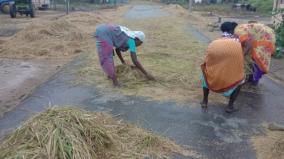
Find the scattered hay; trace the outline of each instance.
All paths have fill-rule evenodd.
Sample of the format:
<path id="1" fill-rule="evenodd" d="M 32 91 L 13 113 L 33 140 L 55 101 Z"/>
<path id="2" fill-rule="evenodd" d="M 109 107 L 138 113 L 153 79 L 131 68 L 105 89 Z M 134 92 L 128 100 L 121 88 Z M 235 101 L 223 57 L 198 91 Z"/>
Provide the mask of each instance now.
<path id="1" fill-rule="evenodd" d="M 21 159 L 28 158 L 45 158 L 74 159 L 90 159 L 95 158 L 102 159 L 139 158 L 143 158 L 146 156 L 152 156 L 156 158 L 162 158 L 174 153 L 186 155 L 191 155 L 195 154 L 186 150 L 167 139 L 146 131 L 130 124 L 126 124 L 106 113 L 90 112 L 72 108 L 65 107 L 61 108 L 51 108 L 29 120 L 8 137 L 0 146 L 0 158 L 17 158 Z"/>
<path id="2" fill-rule="evenodd" d="M 170 4 L 164 7 L 164 9 L 170 13 L 178 16 L 189 16 L 189 11 L 183 7 L 177 4 Z"/>
<path id="3" fill-rule="evenodd" d="M 120 24 L 127 26 L 132 29 L 144 31 L 147 37 L 145 44 L 138 48 L 137 56 L 143 67 L 155 77 L 157 81 L 151 81 L 145 80 L 144 74 L 141 78 L 139 71 L 138 78 L 128 72 L 135 73 L 137 70 L 128 69 L 127 73 L 123 72 L 118 79 L 124 87 L 117 89 L 127 95 L 134 95 L 148 97 L 158 100 L 174 100 L 183 103 L 191 99 L 196 98 L 201 91 L 199 83 L 200 72 L 200 64 L 202 64 L 205 51 L 205 45 L 198 43 L 189 32 L 186 32 L 186 22 L 182 19 L 175 16 L 166 17 L 155 18 L 133 21 L 121 20 Z M 111 82 L 107 80 L 99 64 L 97 55 L 94 51 L 88 58 L 90 61 L 86 66 L 79 71 L 79 80 L 84 83 L 93 84 L 105 90 L 108 88 L 112 90 Z M 126 61 L 132 61 L 128 53 L 123 54 Z M 114 57 L 116 66 L 122 64 L 117 57 Z"/>
<path id="4" fill-rule="evenodd" d="M 0 40 L 0 45 L 5 43 L 7 41 L 3 40 Z"/>
<path id="5" fill-rule="evenodd" d="M 123 22 L 132 28 L 138 28 L 146 32 L 147 38 L 145 45 L 143 45 L 141 50 L 137 54 L 139 59 L 146 70 L 151 72 L 151 74 L 158 80 L 155 82 L 148 82 L 140 83 L 134 87 L 132 91 L 135 90 L 135 95 L 150 96 L 157 100 L 161 97 L 164 99 L 171 99 L 176 100 L 179 102 L 183 102 L 197 95 L 196 91 L 199 91 L 200 64 L 202 64 L 205 51 L 205 45 L 198 43 L 186 30 L 187 25 L 184 19 L 173 16 L 169 17 L 145 20 L 148 22 L 143 22 L 137 21 L 133 23 L 127 21 Z M 132 95 L 131 90 L 126 90 L 125 93 Z"/>
<path id="6" fill-rule="evenodd" d="M 260 159 L 270 159 L 275 158 L 280 159 L 284 158 L 284 132 L 282 131 L 273 131 L 267 130 L 266 132 L 266 136 L 257 136 L 252 138 L 251 140 L 254 148 L 257 154 L 257 158 Z"/>

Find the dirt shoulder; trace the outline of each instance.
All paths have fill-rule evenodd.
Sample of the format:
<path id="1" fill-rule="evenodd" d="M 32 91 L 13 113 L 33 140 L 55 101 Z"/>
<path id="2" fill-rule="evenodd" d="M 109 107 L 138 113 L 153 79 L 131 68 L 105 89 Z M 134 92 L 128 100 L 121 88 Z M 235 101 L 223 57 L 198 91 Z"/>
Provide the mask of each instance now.
<path id="1" fill-rule="evenodd" d="M 19 103 L 29 96 L 32 91 L 38 86 L 49 78 L 56 72 L 66 63 L 71 60 L 71 58 L 51 59 L 44 58 L 38 59 L 37 57 L 33 58 L 27 58 L 23 59 L 21 55 L 16 53 L 10 50 L 6 52 L 11 58 L 5 58 L 4 54 L 0 54 L 0 116 L 16 107 Z M 24 16 L 15 19 L 11 19 L 9 15 L 0 14 L 0 52 L 6 47 L 17 50 L 24 50 L 20 47 L 24 45 L 15 40 L 18 32 L 20 32 L 33 23 L 37 21 L 38 22 L 51 21 L 62 16 L 65 13 L 54 11 L 49 11 L 45 12 L 38 12 L 37 17 L 32 19 Z M 30 47 L 30 49 L 34 49 L 38 47 L 35 45 L 34 47 Z M 8 46 L 7 43 L 13 44 L 13 46 Z"/>
<path id="2" fill-rule="evenodd" d="M 39 85 L 45 81 L 62 67 L 62 66 L 69 61 L 59 60 L 57 61 L 35 60 L 36 59 L 30 60 L 10 59 L 0 58 L 0 84 L 1 82 L 0 91 L 0 116 L 6 112 L 12 109 L 32 93 L 33 90 Z"/>

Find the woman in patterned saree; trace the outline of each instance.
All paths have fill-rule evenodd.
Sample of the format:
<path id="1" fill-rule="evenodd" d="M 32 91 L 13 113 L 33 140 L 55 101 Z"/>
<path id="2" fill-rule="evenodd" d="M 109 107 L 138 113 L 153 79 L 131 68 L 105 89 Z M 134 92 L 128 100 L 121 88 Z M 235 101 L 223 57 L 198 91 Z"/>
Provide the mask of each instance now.
<path id="1" fill-rule="evenodd" d="M 236 34 L 239 38 L 239 39 L 242 44 L 247 41 L 251 39 L 252 47 L 247 53 L 249 57 L 250 56 L 253 62 L 251 65 L 251 72 L 252 72 L 249 76 L 248 82 L 252 83 L 253 85 L 257 85 L 263 74 L 269 73 L 269 69 L 271 61 L 271 55 L 274 53 L 275 49 L 275 40 L 276 42 L 274 30 L 269 27 L 263 24 L 253 22 L 251 23 L 238 25 L 235 30 L 235 36 Z"/>

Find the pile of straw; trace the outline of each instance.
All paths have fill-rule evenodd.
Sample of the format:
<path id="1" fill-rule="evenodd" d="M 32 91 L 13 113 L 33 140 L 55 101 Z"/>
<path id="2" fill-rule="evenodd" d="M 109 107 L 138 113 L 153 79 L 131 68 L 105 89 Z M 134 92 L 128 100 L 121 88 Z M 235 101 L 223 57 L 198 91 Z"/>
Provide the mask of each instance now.
<path id="1" fill-rule="evenodd" d="M 105 16 L 99 12 L 92 13 L 88 12 L 75 12 L 77 13 L 70 14 L 64 17 L 64 21 L 65 20 L 70 23 L 81 29 L 82 31 L 87 32 L 90 34 L 94 32 L 97 24 L 103 23 L 107 23 L 107 22 L 111 21 L 109 17 Z"/>
<path id="2" fill-rule="evenodd" d="M 134 83 L 136 84 L 140 82 L 142 82 L 146 80 L 145 76 L 137 67 L 128 65 L 120 65 L 116 66 L 116 74 L 118 79 L 121 83 L 134 84 Z"/>
<path id="3" fill-rule="evenodd" d="M 161 158 L 171 154 L 171 153 L 186 154 L 188 152 L 168 139 L 158 136 L 132 125 L 123 123 L 122 121 L 113 118 L 109 115 L 105 113 L 90 112 L 68 107 L 58 108 L 51 108 L 29 120 L 9 136 L 7 138 L 0 146 L 0 158 L 16 158 L 20 159 L 29 158 L 47 158 L 70 159 L 92 159 L 96 158 L 101 159 L 143 158 L 146 156 L 152 156 L 157 158 Z"/>
<path id="4" fill-rule="evenodd" d="M 90 50 L 94 48 L 95 43 L 90 33 L 95 31 L 96 24 L 102 23 L 104 22 L 102 16 L 94 14 L 86 13 L 82 13 L 78 12 L 80 13 L 75 13 L 65 16 L 53 21 L 35 21 L 30 24 L 10 39 L 3 45 L 0 45 L 0 55 L 3 57 L 22 57 L 26 58 L 39 57 L 51 57 L 49 58 L 63 57 L 75 55 L 81 52 Z"/>

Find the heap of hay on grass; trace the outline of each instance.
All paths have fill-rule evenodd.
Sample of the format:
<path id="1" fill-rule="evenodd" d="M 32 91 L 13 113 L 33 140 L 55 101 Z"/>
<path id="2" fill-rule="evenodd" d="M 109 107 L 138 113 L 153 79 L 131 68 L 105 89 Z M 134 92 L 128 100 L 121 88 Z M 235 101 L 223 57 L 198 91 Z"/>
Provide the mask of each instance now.
<path id="1" fill-rule="evenodd" d="M 95 112 L 90 112 L 68 107 L 58 108 L 49 109 L 28 121 L 6 138 L 0 145 L 0 158 L 16 158 L 20 159 L 29 158 L 47 158 L 70 159 L 104 159 L 143 158 L 146 156 L 152 156 L 157 158 L 161 158 L 169 155 L 172 153 L 176 153 L 186 155 L 190 155 L 189 151 L 186 150 L 167 139 L 154 134 L 132 125 L 124 123 L 121 120 L 115 119 L 108 114 Z"/>

